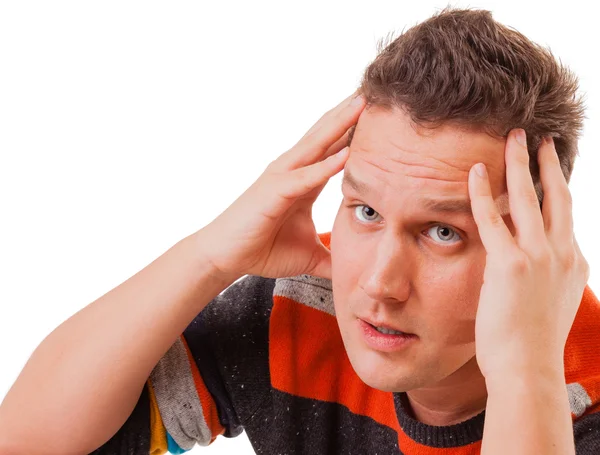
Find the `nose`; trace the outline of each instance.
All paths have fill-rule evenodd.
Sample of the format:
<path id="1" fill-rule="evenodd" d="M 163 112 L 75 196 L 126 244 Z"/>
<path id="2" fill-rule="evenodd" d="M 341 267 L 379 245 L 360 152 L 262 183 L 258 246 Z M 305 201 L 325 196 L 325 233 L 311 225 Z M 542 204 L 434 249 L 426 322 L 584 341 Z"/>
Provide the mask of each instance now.
<path id="1" fill-rule="evenodd" d="M 381 301 L 389 300 L 402 301 L 406 301 L 410 295 L 411 289 L 411 279 L 410 275 L 414 270 L 412 267 L 407 248 L 396 238 L 393 239 L 389 238 L 382 238 L 374 252 L 370 257 L 365 258 L 365 265 L 359 279 L 359 286 L 371 299 Z"/>

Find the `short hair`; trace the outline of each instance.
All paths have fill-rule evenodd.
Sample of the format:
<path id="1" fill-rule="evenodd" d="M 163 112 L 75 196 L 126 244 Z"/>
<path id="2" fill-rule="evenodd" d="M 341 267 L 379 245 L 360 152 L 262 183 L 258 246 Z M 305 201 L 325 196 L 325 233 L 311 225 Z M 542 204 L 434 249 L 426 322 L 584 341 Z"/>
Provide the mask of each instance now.
<path id="1" fill-rule="evenodd" d="M 490 11 L 477 9 L 457 9 L 447 6 L 437 14 L 405 31 L 395 39 L 390 35 L 379 42 L 377 56 L 364 72 L 358 92 L 365 97 L 367 104 L 387 108 L 398 108 L 410 115 L 411 121 L 422 127 L 433 128 L 448 123 L 487 133 L 497 137 L 506 137 L 512 128 L 522 128 L 526 131 L 530 158 L 530 171 L 538 189 L 538 198 L 542 200 L 537 152 L 544 136 L 553 136 L 564 176 L 569 182 L 578 149 L 577 145 L 583 126 L 585 108 L 582 96 L 578 96 L 578 78 L 561 62 L 557 62 L 551 51 L 531 41 L 519 32 L 495 21 Z"/>

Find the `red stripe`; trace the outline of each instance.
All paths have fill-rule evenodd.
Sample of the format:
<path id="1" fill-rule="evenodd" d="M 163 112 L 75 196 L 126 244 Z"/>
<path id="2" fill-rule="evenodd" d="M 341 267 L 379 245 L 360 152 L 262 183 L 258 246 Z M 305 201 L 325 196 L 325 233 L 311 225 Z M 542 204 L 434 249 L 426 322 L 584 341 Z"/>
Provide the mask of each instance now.
<path id="1" fill-rule="evenodd" d="M 370 417 L 379 423 L 398 431 L 399 426 L 395 411 L 392 393 L 375 390 L 363 383 L 353 370 L 344 348 L 335 317 L 316 309 L 295 302 L 285 297 L 275 296 L 270 325 L 269 361 L 272 386 L 277 389 L 297 396 L 341 404 L 354 413 Z"/>

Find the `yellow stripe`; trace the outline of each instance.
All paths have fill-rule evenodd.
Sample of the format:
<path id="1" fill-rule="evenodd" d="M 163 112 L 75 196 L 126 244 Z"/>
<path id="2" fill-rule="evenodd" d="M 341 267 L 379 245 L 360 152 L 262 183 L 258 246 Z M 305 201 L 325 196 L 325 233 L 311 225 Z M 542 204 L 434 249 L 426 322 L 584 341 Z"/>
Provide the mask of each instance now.
<path id="1" fill-rule="evenodd" d="M 166 453 L 168 449 L 167 442 L 166 431 L 161 418 L 154 391 L 149 378 L 147 382 L 150 400 L 150 428 L 151 432 L 150 451 L 150 455 L 162 455 Z"/>

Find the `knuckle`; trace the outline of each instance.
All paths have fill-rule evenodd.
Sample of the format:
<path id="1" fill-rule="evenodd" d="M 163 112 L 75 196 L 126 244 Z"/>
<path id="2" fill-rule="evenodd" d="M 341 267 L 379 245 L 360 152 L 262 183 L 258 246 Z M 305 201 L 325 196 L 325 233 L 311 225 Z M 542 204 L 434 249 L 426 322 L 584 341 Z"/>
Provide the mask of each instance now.
<path id="1" fill-rule="evenodd" d="M 582 261 L 582 265 L 586 284 L 589 280 L 591 271 L 589 263 L 583 256 L 581 257 Z"/>
<path id="2" fill-rule="evenodd" d="M 530 266 L 530 262 L 527 256 L 523 253 L 519 253 L 512 255 L 506 260 L 506 264 L 507 268 L 511 274 L 519 276 L 528 273 Z"/>
<path id="3" fill-rule="evenodd" d="M 296 179 L 298 183 L 303 189 L 307 190 L 311 188 L 310 181 L 310 176 L 308 170 L 309 169 L 304 168 L 296 171 Z"/>
<path id="4" fill-rule="evenodd" d="M 543 159 L 545 159 L 548 164 L 560 166 L 561 164 L 560 160 L 557 153 L 547 153 L 543 154 Z"/>
<path id="5" fill-rule="evenodd" d="M 316 124 L 320 126 L 329 121 L 338 114 L 339 108 L 340 107 L 334 107 L 325 112 L 319 119 Z"/>
<path id="6" fill-rule="evenodd" d="M 303 139 L 308 138 L 315 134 L 315 132 L 319 130 L 322 126 L 325 118 L 325 116 L 322 116 L 307 132 L 304 136 Z"/>
<path id="7" fill-rule="evenodd" d="M 575 268 L 577 260 L 577 256 L 573 248 L 568 248 L 561 251 L 558 255 L 558 261 L 561 267 L 565 270 L 570 270 Z"/>
<path id="8" fill-rule="evenodd" d="M 266 166 L 265 170 L 271 172 L 275 171 L 277 168 L 281 159 L 286 155 L 284 154 L 278 158 L 274 160 L 273 160 Z"/>
<path id="9" fill-rule="evenodd" d="M 546 244 L 535 248 L 531 254 L 532 257 L 537 264 L 546 265 L 550 265 L 552 258 L 552 251 L 549 245 Z"/>
<path id="10" fill-rule="evenodd" d="M 504 222 L 498 212 L 495 202 L 488 196 L 478 195 L 471 198 L 471 206 L 475 219 L 492 225 L 492 227 Z"/>
<path id="11" fill-rule="evenodd" d="M 520 199 L 526 204 L 529 206 L 534 206 L 538 207 L 539 203 L 538 197 L 534 189 L 527 189 L 527 190 L 523 190 L 520 195 Z"/>
<path id="12" fill-rule="evenodd" d="M 489 209 L 487 213 L 487 217 L 491 226 L 495 228 L 501 227 L 504 223 L 504 221 L 498 211 L 496 210 Z"/>
<path id="13" fill-rule="evenodd" d="M 270 162 L 266 167 L 263 173 L 264 174 L 276 174 L 282 172 L 283 168 L 283 161 L 285 161 L 287 157 L 289 152 L 286 152 L 286 153 L 282 155 L 278 158 Z"/>
<path id="14" fill-rule="evenodd" d="M 588 275 L 590 271 L 590 267 L 589 263 L 585 257 L 578 248 L 575 254 L 575 262 L 579 269 L 583 271 Z"/>
<path id="15" fill-rule="evenodd" d="M 259 188 L 261 192 L 268 191 L 267 189 L 272 188 L 276 188 L 280 186 L 279 183 L 281 179 L 280 177 L 281 173 L 268 173 L 254 183 Z"/>
<path id="16" fill-rule="evenodd" d="M 565 189 L 561 191 L 560 190 L 559 196 L 563 202 L 565 204 L 569 207 L 572 207 L 573 203 L 573 200 L 572 195 L 567 186 Z"/>
<path id="17" fill-rule="evenodd" d="M 517 164 L 527 166 L 529 166 L 530 159 L 529 155 L 527 151 L 519 151 L 518 153 L 514 153 L 513 158 Z"/>

